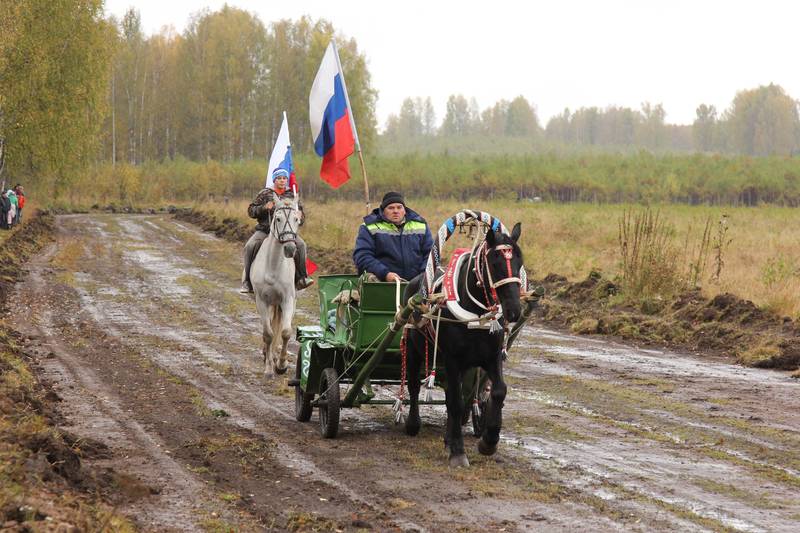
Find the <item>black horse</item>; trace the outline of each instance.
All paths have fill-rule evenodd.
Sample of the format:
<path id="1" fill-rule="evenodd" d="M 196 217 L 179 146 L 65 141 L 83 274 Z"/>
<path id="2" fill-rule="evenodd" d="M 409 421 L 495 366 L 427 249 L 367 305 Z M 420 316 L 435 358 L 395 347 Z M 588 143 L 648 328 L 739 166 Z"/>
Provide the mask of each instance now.
<path id="1" fill-rule="evenodd" d="M 444 445 L 450 448 L 450 466 L 468 466 L 461 428 L 467 409 L 462 398 L 462 386 L 465 372 L 476 367 L 483 368 L 492 384 L 484 420 L 483 430 L 478 446 L 479 453 L 492 456 L 496 450 L 502 423 L 502 409 L 507 389 L 503 376 L 504 342 L 508 324 L 518 320 L 521 313 L 520 290 L 520 270 L 523 264 L 523 257 L 517 242 L 521 232 L 521 225 L 517 223 L 509 236 L 497 231 L 489 230 L 471 259 L 462 262 L 457 290 L 461 307 L 480 317 L 501 304 L 503 313 L 499 320 L 503 330 L 491 332 L 486 329 L 469 329 L 465 323 L 453 322 L 454 316 L 444 307 L 441 313 L 442 320 L 439 326 L 438 345 L 439 360 L 445 362 L 447 422 Z M 432 328 L 410 329 L 406 342 L 407 358 L 407 375 L 414 377 L 409 380 L 410 409 L 405 428 L 408 435 L 417 435 L 421 425 L 418 400 L 421 383 L 416 377 L 420 375 L 420 367 L 425 358 L 427 341 L 429 353 L 433 353 Z M 421 276 L 411 282 L 406 290 L 406 300 L 420 289 Z"/>

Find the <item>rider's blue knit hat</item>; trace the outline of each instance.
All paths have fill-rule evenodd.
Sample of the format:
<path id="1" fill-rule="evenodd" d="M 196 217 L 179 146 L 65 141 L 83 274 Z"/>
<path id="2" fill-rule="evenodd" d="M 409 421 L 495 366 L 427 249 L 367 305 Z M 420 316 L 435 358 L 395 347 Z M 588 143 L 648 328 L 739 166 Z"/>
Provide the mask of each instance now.
<path id="1" fill-rule="evenodd" d="M 278 168 L 273 171 L 272 176 L 273 180 L 279 177 L 284 177 L 288 179 L 290 178 L 289 173 L 286 169 L 280 168 Z"/>

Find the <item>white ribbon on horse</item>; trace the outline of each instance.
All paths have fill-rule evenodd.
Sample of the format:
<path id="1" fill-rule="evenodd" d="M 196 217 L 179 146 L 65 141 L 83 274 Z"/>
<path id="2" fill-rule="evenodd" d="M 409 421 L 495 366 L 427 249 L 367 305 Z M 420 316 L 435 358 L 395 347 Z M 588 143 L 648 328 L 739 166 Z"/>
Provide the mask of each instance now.
<path id="1" fill-rule="evenodd" d="M 405 417 L 402 399 L 399 396 L 395 401 L 392 408 L 395 414 L 395 424 L 405 423 Z"/>
<path id="2" fill-rule="evenodd" d="M 441 321 L 441 314 L 442 308 L 440 305 L 437 314 L 434 342 L 434 352 L 432 365 L 430 374 L 425 378 L 424 383 L 426 390 L 425 397 L 425 401 L 428 402 L 432 401 L 433 397 L 433 390 L 435 382 L 438 351 L 439 328 Z"/>
<path id="3" fill-rule="evenodd" d="M 425 378 L 424 383 L 426 389 L 425 394 L 425 401 L 429 402 L 433 400 L 433 391 L 436 375 L 435 367 L 431 372 L 427 378 Z"/>

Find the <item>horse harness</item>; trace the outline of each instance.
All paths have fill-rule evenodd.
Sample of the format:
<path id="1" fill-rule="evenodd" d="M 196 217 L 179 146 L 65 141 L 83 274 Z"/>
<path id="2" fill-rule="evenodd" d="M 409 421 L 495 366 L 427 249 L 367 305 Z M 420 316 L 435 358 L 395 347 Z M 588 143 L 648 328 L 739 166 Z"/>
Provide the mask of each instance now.
<path id="1" fill-rule="evenodd" d="M 493 281 L 491 269 L 488 263 L 488 255 L 490 250 L 485 240 L 474 254 L 474 262 L 475 266 L 472 270 L 475 274 L 477 281 L 477 285 L 483 288 L 486 305 L 476 300 L 469 291 L 469 286 L 465 282 L 465 290 L 473 302 L 481 308 L 487 310 L 493 307 L 499 308 L 500 304 L 496 289 L 501 286 L 512 283 L 522 284 L 520 277 L 513 275 L 511 263 L 513 256 L 513 245 L 504 244 L 495 246 L 493 250 L 500 252 L 505 260 L 506 266 L 506 276 L 497 281 Z M 486 287 L 488 286 L 491 292 L 491 299 Z M 486 278 L 482 277 L 484 269 L 486 273 Z"/>
<path id="2" fill-rule="evenodd" d="M 506 360 L 509 328 L 506 321 L 501 327 L 497 318 L 503 315 L 496 289 L 501 286 L 512 283 L 519 283 L 522 287 L 522 280 L 513 274 L 511 263 L 513 256 L 513 246 L 505 244 L 496 246 L 490 249 L 485 241 L 466 256 L 467 249 L 456 250 L 443 275 L 435 281 L 434 286 L 443 288 L 445 293 L 437 298 L 434 308 L 422 315 L 418 322 L 405 325 L 400 342 L 401 362 L 401 383 L 398 397 L 393 408 L 398 423 L 404 416 L 402 408 L 406 381 L 407 347 L 408 329 L 417 329 L 424 337 L 424 354 L 426 401 L 430 400 L 436 377 L 439 329 L 440 322 L 465 323 L 468 328 L 485 328 L 484 322 L 488 320 L 490 333 L 502 332 L 502 359 Z M 464 309 L 459 304 L 457 298 L 458 272 L 464 259 L 467 259 L 467 269 L 464 287 L 466 293 L 472 301 L 487 313 L 481 316 Z M 506 276 L 494 282 L 488 260 L 488 255 L 491 250 L 499 251 L 505 260 Z M 468 276 L 471 271 L 475 273 L 477 285 L 483 288 L 485 303 L 480 302 L 469 290 Z M 432 343 L 434 347 L 432 365 L 429 373 L 429 347 Z M 441 317 L 441 312 L 444 307 L 456 318 Z M 478 403 L 477 396 L 471 409 L 475 410 Z M 437 296 L 432 294 L 431 299 Z"/>
<path id="3" fill-rule="evenodd" d="M 488 321 L 492 332 L 498 332 L 500 327 L 496 320 L 503 314 L 496 288 L 511 283 L 522 283 L 520 277 L 513 275 L 511 263 L 513 256 L 513 246 L 504 244 L 490 248 L 485 241 L 474 250 L 460 249 L 453 254 L 445 272 L 434 282 L 434 287 L 443 291 L 437 294 L 431 294 L 430 298 L 436 302 L 435 308 L 422 316 L 429 320 L 433 319 L 456 323 L 466 323 L 469 328 L 486 328 Z M 480 315 L 463 308 L 458 297 L 458 286 L 461 282 L 460 273 L 464 260 L 467 260 L 466 277 L 474 273 L 477 286 L 482 288 L 484 294 L 474 295 L 469 289 L 468 280 L 463 280 L 464 291 L 471 301 L 486 313 Z M 495 281 L 488 263 L 488 254 L 493 250 L 500 252 L 505 260 L 506 266 L 505 276 Z M 434 314 L 436 310 L 445 306 L 454 318 L 443 318 Z"/>
<path id="4" fill-rule="evenodd" d="M 295 242 L 298 234 L 292 229 L 290 219 L 291 214 L 295 211 L 295 207 L 291 205 L 283 205 L 279 207 L 275 207 L 272 217 L 271 225 L 274 226 L 272 232 L 281 244 L 289 242 Z M 276 223 L 278 219 L 275 214 L 281 211 L 287 211 L 282 227 L 278 228 Z M 289 238 L 285 238 L 288 234 Z"/>
<path id="5" fill-rule="evenodd" d="M 438 326 L 441 322 L 464 323 L 471 329 L 488 328 L 491 333 L 503 332 L 504 346 L 508 332 L 508 322 L 500 326 L 498 319 L 503 314 L 496 289 L 501 286 L 512 283 L 521 283 L 521 279 L 513 274 L 511 263 L 513 256 L 513 246 L 504 244 L 490 248 L 485 241 L 466 256 L 466 249 L 456 251 L 451 260 L 446 271 L 436 282 L 434 286 L 444 288 L 444 297 L 437 298 L 434 307 L 428 312 L 422 315 L 416 323 L 406 325 L 406 328 L 416 329 L 422 333 L 425 338 L 426 364 L 427 368 L 427 359 L 428 343 L 433 343 L 435 352 L 438 347 Z M 459 270 L 465 258 L 467 262 L 466 277 L 471 272 L 475 273 L 477 285 L 483 288 L 483 303 L 469 291 L 468 279 L 464 280 L 464 290 L 473 303 L 487 312 L 483 315 L 478 315 L 465 309 L 459 304 L 456 294 L 450 294 L 450 290 L 457 292 L 459 280 L 455 273 Z M 488 255 L 491 250 L 499 251 L 505 260 L 506 269 L 505 277 L 495 281 L 492 276 L 491 269 L 488 263 Z M 448 309 L 454 318 L 441 317 L 442 308 Z"/>

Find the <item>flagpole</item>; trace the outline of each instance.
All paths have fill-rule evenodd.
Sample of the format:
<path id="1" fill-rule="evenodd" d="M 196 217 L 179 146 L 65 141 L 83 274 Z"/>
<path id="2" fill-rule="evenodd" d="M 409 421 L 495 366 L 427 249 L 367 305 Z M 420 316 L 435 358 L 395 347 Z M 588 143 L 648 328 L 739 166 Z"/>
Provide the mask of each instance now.
<path id="1" fill-rule="evenodd" d="M 364 180 L 364 186 L 365 202 L 368 215 L 371 211 L 371 207 L 368 180 L 364 160 L 356 128 L 352 105 L 351 105 L 342 68 L 337 46 L 333 38 L 331 41 L 333 47 L 339 73 L 341 78 L 342 84 L 344 90 L 347 107 L 350 114 L 350 120 L 352 132 L 354 137 L 355 145 L 362 171 L 362 175 Z"/>

